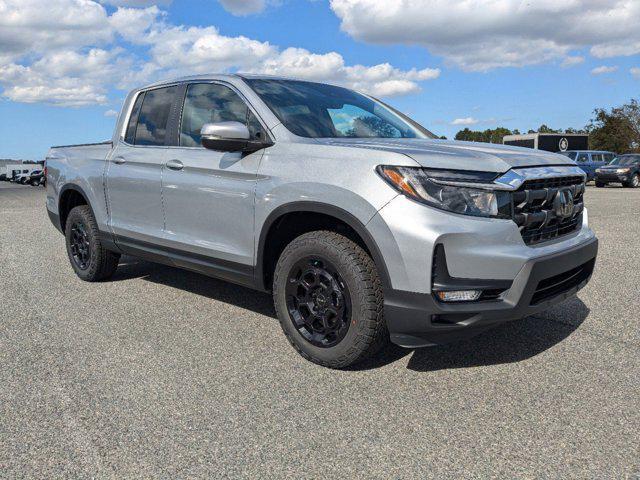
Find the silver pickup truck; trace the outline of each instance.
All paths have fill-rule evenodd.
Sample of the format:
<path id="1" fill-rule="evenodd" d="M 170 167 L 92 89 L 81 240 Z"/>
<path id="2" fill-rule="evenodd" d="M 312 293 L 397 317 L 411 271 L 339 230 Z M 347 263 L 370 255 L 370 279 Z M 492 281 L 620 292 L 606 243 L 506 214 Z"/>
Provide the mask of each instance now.
<path id="1" fill-rule="evenodd" d="M 568 157 L 521 148 L 438 140 L 426 129 L 377 99 L 340 87 L 291 79 L 242 75 L 204 75 L 159 83 L 132 91 L 125 100 L 111 142 L 51 148 L 47 156 L 47 209 L 52 222 L 65 236 L 69 259 L 76 274 L 85 281 L 105 280 L 115 273 L 121 253 L 192 270 L 273 294 L 275 308 L 288 340 L 305 359 L 339 369 L 365 359 L 389 340 L 404 347 L 435 345 L 469 337 L 504 322 L 533 314 L 574 294 L 590 280 L 598 248 L 583 205 L 585 174 Z"/>

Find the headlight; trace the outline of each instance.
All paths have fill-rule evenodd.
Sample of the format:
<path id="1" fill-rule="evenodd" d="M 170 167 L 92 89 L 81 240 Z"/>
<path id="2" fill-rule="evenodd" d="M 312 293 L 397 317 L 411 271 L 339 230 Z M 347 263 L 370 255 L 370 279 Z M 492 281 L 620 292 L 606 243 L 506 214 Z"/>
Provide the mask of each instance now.
<path id="1" fill-rule="evenodd" d="M 602 173 L 602 169 L 598 168 L 594 171 L 597 173 Z"/>
<path id="2" fill-rule="evenodd" d="M 397 191 L 414 200 L 436 208 L 460 214 L 486 217 L 511 218 L 511 197 L 509 192 L 497 191 L 485 188 L 475 188 L 466 186 L 448 185 L 443 182 L 490 183 L 498 174 L 482 172 L 466 172 L 435 170 L 411 167 L 384 166 L 377 166 L 377 173 Z"/>
<path id="3" fill-rule="evenodd" d="M 618 173 L 627 173 L 631 170 L 628 168 L 620 168 L 615 171 Z"/>

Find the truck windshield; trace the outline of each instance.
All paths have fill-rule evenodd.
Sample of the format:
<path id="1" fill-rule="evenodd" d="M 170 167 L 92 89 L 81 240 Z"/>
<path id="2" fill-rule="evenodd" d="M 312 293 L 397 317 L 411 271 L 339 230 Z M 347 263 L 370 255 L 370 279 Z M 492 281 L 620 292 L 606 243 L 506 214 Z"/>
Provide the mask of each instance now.
<path id="1" fill-rule="evenodd" d="M 429 132 L 403 117 L 381 103 L 349 89 L 323 84 L 303 81 L 271 79 L 244 79 L 262 99 L 289 131 L 299 136 L 310 138 L 430 138 Z"/>

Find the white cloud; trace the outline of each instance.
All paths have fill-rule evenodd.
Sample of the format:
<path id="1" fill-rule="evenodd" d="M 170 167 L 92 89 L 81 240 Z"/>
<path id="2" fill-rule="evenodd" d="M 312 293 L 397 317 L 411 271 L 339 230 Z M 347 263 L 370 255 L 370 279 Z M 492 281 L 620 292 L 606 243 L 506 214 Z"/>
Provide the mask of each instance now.
<path id="1" fill-rule="evenodd" d="M 298 48 L 281 49 L 269 43 L 244 36 L 231 37 L 221 34 L 215 26 L 192 27 L 168 23 L 166 13 L 154 5 L 143 8 L 120 7 L 109 16 L 101 4 L 90 0 L 0 0 L 0 83 L 3 97 L 19 102 L 41 102 L 63 106 L 76 106 L 107 103 L 109 91 L 114 88 L 126 89 L 160 79 L 197 73 L 245 71 L 276 74 L 329 82 L 348 86 L 379 96 L 403 95 L 419 91 L 421 82 L 437 78 L 441 70 L 432 68 L 403 70 L 386 63 L 371 66 L 346 64 L 344 59 L 337 51 L 319 54 Z M 134 1 L 109 1 L 110 4 L 147 5 L 152 2 Z"/>
<path id="2" fill-rule="evenodd" d="M 51 51 L 57 49 L 73 48 L 78 45 L 95 44 L 110 40 L 112 35 L 106 11 L 100 4 L 86 0 L 0 0 L 0 52 L 4 59 L 14 60 L 32 52 L 44 49 Z"/>
<path id="3" fill-rule="evenodd" d="M 455 2 L 448 0 L 407 0 L 392 2 L 385 0 L 330 0 L 331 7 L 340 20 L 342 29 L 358 40 L 382 44 L 412 44 L 425 46 L 434 54 L 444 57 L 448 62 L 468 71 L 485 71 L 500 67 L 517 67 L 559 60 L 570 64 L 577 60 L 566 60 L 575 49 L 589 48 L 591 54 L 599 58 L 640 53 L 640 30 L 636 27 L 640 20 L 640 3 L 636 0 L 539 0 L 528 2 L 517 0 L 470 0 Z"/>
<path id="4" fill-rule="evenodd" d="M 631 75 L 635 77 L 640 79 L 640 67 L 633 67 L 629 70 L 631 74 Z"/>
<path id="5" fill-rule="evenodd" d="M 150 29 L 156 25 L 164 14 L 156 5 L 142 9 L 128 8 L 120 8 L 109 17 L 109 21 L 110 27 L 120 34 L 126 40 L 134 43 L 143 42 Z"/>
<path id="6" fill-rule="evenodd" d="M 0 84 L 4 87 L 3 96 L 14 101 L 29 103 L 38 102 L 62 106 L 81 106 L 93 104 L 102 104 L 107 102 L 108 81 L 116 76 L 118 70 L 130 66 L 126 58 L 118 59 L 119 49 L 108 51 L 100 49 L 91 49 L 83 53 L 72 51 L 57 51 L 43 56 L 28 66 L 12 63 L 0 66 Z"/>
<path id="7" fill-rule="evenodd" d="M 564 68 L 568 68 L 581 64 L 586 60 L 583 56 L 566 56 L 561 63 L 561 67 Z"/>
<path id="8" fill-rule="evenodd" d="M 289 48 L 255 66 L 251 71 L 275 75 L 289 76 L 298 78 L 336 83 L 379 96 L 394 96 L 418 92 L 420 87 L 417 82 L 438 78 L 440 74 L 440 69 L 430 69 L 402 71 L 387 63 L 369 67 L 361 65 L 347 66 L 342 56 L 335 52 L 324 54 L 314 54 L 305 49 L 295 48 Z"/>
<path id="9" fill-rule="evenodd" d="M 618 70 L 618 66 L 608 66 L 604 65 L 592 69 L 591 72 L 592 75 L 600 75 L 612 73 Z"/>
<path id="10" fill-rule="evenodd" d="M 474 125 L 480 122 L 476 119 L 472 117 L 466 117 L 464 118 L 460 118 L 454 119 L 451 123 L 451 125 L 458 126 L 467 126 Z"/>
<path id="11" fill-rule="evenodd" d="M 266 6 L 265 0 L 218 0 L 224 9 L 233 14 L 233 15 L 242 16 L 254 14 L 262 12 Z"/>
<path id="12" fill-rule="evenodd" d="M 118 7 L 135 7 L 137 8 L 155 6 L 166 6 L 171 4 L 173 0 L 99 0 L 101 4 L 106 4 Z"/>
<path id="13" fill-rule="evenodd" d="M 105 117 L 117 117 L 119 114 L 119 112 L 115 110 L 111 109 L 108 110 L 104 112 L 104 114 Z"/>

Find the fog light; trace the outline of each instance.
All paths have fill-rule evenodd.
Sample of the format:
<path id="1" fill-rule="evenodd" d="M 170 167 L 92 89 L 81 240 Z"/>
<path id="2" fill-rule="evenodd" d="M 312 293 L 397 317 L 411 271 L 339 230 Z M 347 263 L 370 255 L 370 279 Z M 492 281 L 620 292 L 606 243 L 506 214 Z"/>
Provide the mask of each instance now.
<path id="1" fill-rule="evenodd" d="M 461 290 L 459 291 L 441 291 L 435 292 L 438 299 L 444 302 L 465 302 L 478 300 L 482 294 L 482 290 Z"/>

